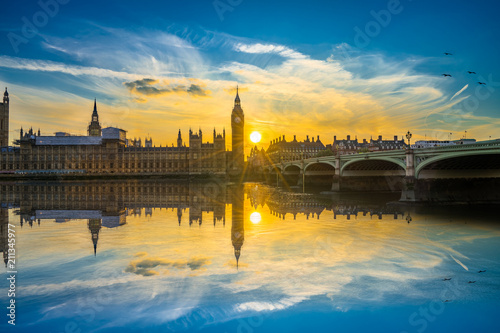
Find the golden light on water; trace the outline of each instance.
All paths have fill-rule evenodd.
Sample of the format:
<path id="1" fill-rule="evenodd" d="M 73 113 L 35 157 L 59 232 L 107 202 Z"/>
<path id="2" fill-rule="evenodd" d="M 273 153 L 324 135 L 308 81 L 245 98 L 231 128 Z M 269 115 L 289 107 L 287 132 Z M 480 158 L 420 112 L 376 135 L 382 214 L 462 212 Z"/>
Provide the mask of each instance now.
<path id="1" fill-rule="evenodd" d="M 258 224 L 261 220 L 261 216 L 259 212 L 253 212 L 250 216 L 250 221 L 255 224 Z"/>
<path id="2" fill-rule="evenodd" d="M 261 141 L 261 134 L 258 132 L 255 131 L 250 134 L 250 139 L 253 143 L 257 143 Z"/>

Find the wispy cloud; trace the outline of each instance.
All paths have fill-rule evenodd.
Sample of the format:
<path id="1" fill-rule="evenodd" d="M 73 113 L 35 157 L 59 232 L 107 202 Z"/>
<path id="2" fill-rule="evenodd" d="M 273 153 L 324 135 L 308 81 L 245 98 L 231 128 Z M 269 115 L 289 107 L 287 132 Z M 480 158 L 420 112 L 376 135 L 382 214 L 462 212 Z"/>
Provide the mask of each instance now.
<path id="1" fill-rule="evenodd" d="M 103 99 L 101 119 L 113 119 L 113 125 L 123 127 L 131 136 L 152 135 L 155 143 L 169 144 L 175 141 L 179 123 L 187 128 L 204 124 L 230 127 L 230 110 L 233 100 L 234 89 L 238 83 L 248 131 L 262 131 L 264 143 L 282 134 L 297 134 L 299 139 L 308 135 L 321 135 L 322 141 L 328 144 L 334 135 L 343 136 L 349 134 L 367 138 L 371 135 L 399 135 L 402 128 L 412 129 L 416 138 L 437 136 L 450 132 L 450 123 L 455 123 L 453 132 L 465 127 L 473 135 L 480 136 L 483 132 L 474 130 L 488 123 L 495 123 L 495 118 L 488 117 L 473 121 L 454 109 L 465 97 L 461 95 L 467 86 L 455 93 L 450 82 L 419 71 L 418 67 L 430 60 L 422 57 L 390 58 L 382 54 L 358 50 L 345 43 L 332 46 L 332 53 L 324 58 L 302 52 L 294 47 L 207 31 L 199 31 L 195 34 L 183 33 L 181 37 L 168 32 L 148 31 L 133 32 L 100 26 L 101 31 L 78 39 L 44 36 L 45 50 L 74 59 L 71 63 L 0 56 L 0 68 L 17 70 L 34 77 L 39 73 L 54 73 L 53 80 L 59 82 L 59 86 L 39 87 L 40 104 L 54 104 L 53 109 L 79 109 L 74 103 L 54 106 L 62 101 L 56 97 L 59 88 L 65 94 L 81 95 L 82 90 L 90 101 L 97 95 Z M 69 120 L 62 127 L 78 133 L 83 132 L 87 121 L 77 124 Z M 26 88 L 11 92 L 22 100 L 28 98 Z M 47 107 L 45 124 L 56 118 L 54 112 Z M 31 111 L 22 109 L 18 114 L 28 120 Z M 22 120 L 13 115 L 14 124 L 22 124 Z M 435 117 L 446 118 L 446 122 L 435 121 Z M 59 130 L 52 125 L 50 131 Z"/>
<path id="2" fill-rule="evenodd" d="M 454 94 L 450 99 L 450 101 L 452 100 L 459 95 L 468 88 L 469 85 L 467 83 L 466 85 Z"/>
<path id="3" fill-rule="evenodd" d="M 138 79 L 141 75 L 117 71 L 98 67 L 80 66 L 69 65 L 47 60 L 28 59 L 5 56 L 0 56 L 0 67 L 12 69 L 21 70 L 40 72 L 57 72 L 77 76 L 81 76 L 83 75 L 115 79 L 115 78 L 132 80 L 133 79 Z"/>

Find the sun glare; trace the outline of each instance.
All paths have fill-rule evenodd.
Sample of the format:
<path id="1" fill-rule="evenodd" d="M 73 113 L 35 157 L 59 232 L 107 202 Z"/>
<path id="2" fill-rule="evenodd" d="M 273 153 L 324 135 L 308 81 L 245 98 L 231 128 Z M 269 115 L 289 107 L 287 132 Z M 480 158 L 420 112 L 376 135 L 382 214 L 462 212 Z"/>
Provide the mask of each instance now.
<path id="1" fill-rule="evenodd" d="M 254 224 L 258 224 L 261 220 L 261 216 L 259 212 L 253 212 L 250 216 L 250 221 Z"/>
<path id="2" fill-rule="evenodd" d="M 253 143 L 257 143 L 260 142 L 261 138 L 261 134 L 260 133 L 255 131 L 250 134 L 250 139 Z"/>

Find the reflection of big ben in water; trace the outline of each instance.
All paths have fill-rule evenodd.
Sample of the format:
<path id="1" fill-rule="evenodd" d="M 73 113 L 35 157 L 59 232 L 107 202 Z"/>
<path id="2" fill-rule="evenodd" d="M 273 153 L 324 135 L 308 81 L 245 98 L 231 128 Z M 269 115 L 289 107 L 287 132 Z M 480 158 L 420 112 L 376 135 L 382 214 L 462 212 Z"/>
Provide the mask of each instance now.
<path id="1" fill-rule="evenodd" d="M 93 245 L 94 247 L 94 255 L 96 255 L 97 246 L 99 233 L 100 229 L 101 229 L 102 223 L 101 219 L 97 218 L 93 218 L 95 219 L 89 219 L 88 222 L 88 227 L 91 233 Z"/>
<path id="2" fill-rule="evenodd" d="M 232 190 L 232 219 L 231 238 L 234 249 L 237 267 L 238 269 L 238 265 L 241 252 L 241 248 L 244 242 L 244 193 L 242 184 L 237 184 Z"/>

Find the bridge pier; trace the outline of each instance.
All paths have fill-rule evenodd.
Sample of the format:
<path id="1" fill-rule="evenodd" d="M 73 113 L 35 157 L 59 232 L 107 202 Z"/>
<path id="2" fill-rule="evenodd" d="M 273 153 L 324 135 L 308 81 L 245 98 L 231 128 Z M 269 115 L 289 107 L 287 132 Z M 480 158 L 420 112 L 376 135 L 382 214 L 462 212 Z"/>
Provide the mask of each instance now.
<path id="1" fill-rule="evenodd" d="M 405 201 L 412 202 L 416 201 L 415 188 L 416 181 L 415 177 L 414 158 L 414 154 L 413 149 L 408 148 L 405 153 L 406 159 L 406 169 L 405 173 L 406 175 L 403 181 L 403 186 L 400 201 Z"/>
<path id="2" fill-rule="evenodd" d="M 300 170 L 299 177 L 298 176 L 297 186 L 302 186 L 305 182 L 305 175 L 303 171 L 304 170 Z"/>
<path id="3" fill-rule="evenodd" d="M 333 192 L 340 192 L 341 190 L 341 177 L 338 175 L 334 175 L 332 179 L 332 183 L 331 190 Z"/>
<path id="4" fill-rule="evenodd" d="M 413 177 L 405 177 L 403 180 L 403 189 L 402 189 L 400 201 L 413 202 L 418 201 L 416 200 L 415 189 L 416 179 Z"/>

